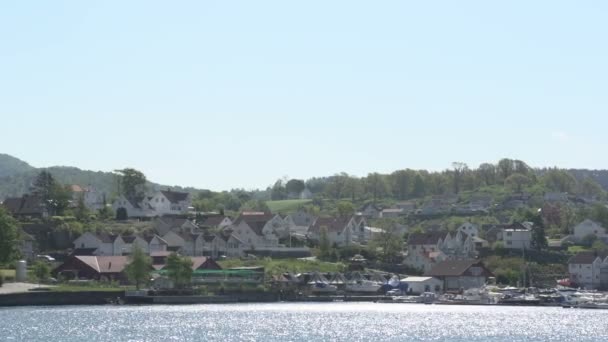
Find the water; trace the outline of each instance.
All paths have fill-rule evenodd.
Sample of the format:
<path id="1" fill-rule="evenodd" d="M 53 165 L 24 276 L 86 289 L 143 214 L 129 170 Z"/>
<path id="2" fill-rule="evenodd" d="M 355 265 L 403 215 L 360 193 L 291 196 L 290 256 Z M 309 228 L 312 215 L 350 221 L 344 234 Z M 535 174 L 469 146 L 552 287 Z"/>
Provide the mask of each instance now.
<path id="1" fill-rule="evenodd" d="M 495 341 L 608 341 L 608 310 L 602 311 L 575 309 L 518 307 L 445 306 L 406 304 L 344 303 L 307 303 L 303 304 L 282 303 L 278 304 L 238 304 L 182 306 L 106 306 L 86 307 L 0 308 L 0 341 L 248 341 Z"/>

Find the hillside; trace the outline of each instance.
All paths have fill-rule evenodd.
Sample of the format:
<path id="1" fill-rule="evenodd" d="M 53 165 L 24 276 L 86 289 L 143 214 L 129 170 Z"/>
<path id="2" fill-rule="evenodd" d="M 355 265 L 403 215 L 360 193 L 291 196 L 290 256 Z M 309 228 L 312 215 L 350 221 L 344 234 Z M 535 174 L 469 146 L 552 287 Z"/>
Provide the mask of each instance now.
<path id="1" fill-rule="evenodd" d="M 0 201 L 7 197 L 20 196 L 28 192 L 35 178 L 42 168 L 36 168 L 17 158 L 4 154 L 0 154 Z M 114 174 L 110 172 L 83 170 L 75 167 L 61 166 L 53 166 L 45 169 L 51 172 L 56 179 L 63 184 L 91 185 L 100 191 L 110 195 L 114 193 L 116 189 L 116 179 Z M 197 191 L 197 189 L 191 188 L 184 188 L 176 186 L 171 186 L 172 189 L 193 192 Z M 167 186 L 150 182 L 149 186 L 156 188 L 169 187 Z"/>

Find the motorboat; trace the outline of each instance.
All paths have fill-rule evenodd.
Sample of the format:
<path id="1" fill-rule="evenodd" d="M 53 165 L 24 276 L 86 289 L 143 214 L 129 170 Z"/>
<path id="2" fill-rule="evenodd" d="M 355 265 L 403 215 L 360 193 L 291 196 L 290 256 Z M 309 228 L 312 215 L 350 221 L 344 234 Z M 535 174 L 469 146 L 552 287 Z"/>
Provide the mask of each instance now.
<path id="1" fill-rule="evenodd" d="M 334 293 L 337 291 L 337 287 L 323 282 L 317 282 L 313 284 L 311 284 L 311 292 L 317 294 L 323 294 Z"/>
<path id="2" fill-rule="evenodd" d="M 349 283 L 346 286 L 346 291 L 350 292 L 363 293 L 377 293 L 381 287 L 381 284 L 378 283 L 373 281 L 365 280 L 357 280 L 357 281 Z"/>

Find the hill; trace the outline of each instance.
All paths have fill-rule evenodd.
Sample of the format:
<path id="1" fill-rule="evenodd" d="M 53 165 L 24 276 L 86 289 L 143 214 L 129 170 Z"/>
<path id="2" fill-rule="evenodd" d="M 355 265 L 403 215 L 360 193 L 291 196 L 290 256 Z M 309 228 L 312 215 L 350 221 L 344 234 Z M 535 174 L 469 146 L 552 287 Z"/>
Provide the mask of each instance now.
<path id="1" fill-rule="evenodd" d="M 28 192 L 35 178 L 42 169 L 50 171 L 57 180 L 63 184 L 91 185 L 100 191 L 110 195 L 116 192 L 116 176 L 110 172 L 83 170 L 75 167 L 63 166 L 56 166 L 45 168 L 36 168 L 17 158 L 4 154 L 0 154 L 0 201 L 8 197 L 20 196 Z M 172 189 L 190 192 L 195 192 L 199 189 L 191 188 L 185 188 L 177 186 L 170 186 Z M 149 185 L 153 188 L 163 188 L 168 186 L 155 183 L 149 181 Z"/>

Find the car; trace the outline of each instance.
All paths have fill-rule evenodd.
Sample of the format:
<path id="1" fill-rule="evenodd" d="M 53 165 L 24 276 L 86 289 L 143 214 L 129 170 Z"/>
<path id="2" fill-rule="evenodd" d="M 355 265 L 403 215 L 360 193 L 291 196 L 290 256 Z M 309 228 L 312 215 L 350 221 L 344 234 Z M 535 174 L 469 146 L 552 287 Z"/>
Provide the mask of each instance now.
<path id="1" fill-rule="evenodd" d="M 55 262 L 55 259 L 52 257 L 48 255 L 37 255 L 37 259 L 42 261 L 49 262 L 47 263 Z"/>

